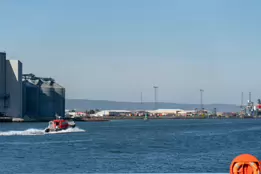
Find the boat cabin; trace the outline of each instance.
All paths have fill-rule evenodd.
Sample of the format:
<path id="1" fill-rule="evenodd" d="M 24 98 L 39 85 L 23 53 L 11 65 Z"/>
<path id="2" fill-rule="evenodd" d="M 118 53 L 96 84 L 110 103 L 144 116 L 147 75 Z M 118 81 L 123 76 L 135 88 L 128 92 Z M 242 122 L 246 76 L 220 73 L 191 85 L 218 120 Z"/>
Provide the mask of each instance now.
<path id="1" fill-rule="evenodd" d="M 51 125 L 54 129 L 58 128 L 61 129 L 65 129 L 69 127 L 69 125 L 67 121 L 65 120 L 54 120 L 50 122 L 50 127 Z"/>

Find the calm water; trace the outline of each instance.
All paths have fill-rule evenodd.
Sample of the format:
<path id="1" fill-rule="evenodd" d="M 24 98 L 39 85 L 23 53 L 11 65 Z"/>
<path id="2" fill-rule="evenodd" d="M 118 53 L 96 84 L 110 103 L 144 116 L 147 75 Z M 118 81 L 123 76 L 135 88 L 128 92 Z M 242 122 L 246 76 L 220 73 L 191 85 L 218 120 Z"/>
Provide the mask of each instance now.
<path id="1" fill-rule="evenodd" d="M 146 172 L 154 172 L 161 173 L 165 172 L 174 173 L 194 172 L 217 173 L 228 173 L 231 160 L 237 155 L 241 153 L 250 153 L 261 159 L 261 120 L 153 120 L 145 121 L 141 120 L 133 121 L 122 120 L 118 121 L 85 123 L 83 122 L 77 123 L 79 128 L 87 130 L 86 132 L 76 132 L 64 134 L 59 134 L 43 135 L 42 130 L 46 127 L 47 123 L 35 123 L 31 124 L 27 123 L 0 124 L 0 162 L 0 173 L 67 173 L 84 173 L 91 172 L 102 173 L 133 172 L 137 173 Z M 11 132 L 17 130 L 21 132 Z M 27 134 L 35 134 L 34 136 Z"/>

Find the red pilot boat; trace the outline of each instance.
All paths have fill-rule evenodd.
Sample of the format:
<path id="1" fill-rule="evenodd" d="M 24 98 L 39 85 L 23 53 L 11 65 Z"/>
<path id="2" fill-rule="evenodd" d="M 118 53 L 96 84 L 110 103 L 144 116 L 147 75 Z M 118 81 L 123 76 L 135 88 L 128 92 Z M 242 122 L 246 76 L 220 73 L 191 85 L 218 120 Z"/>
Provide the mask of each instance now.
<path id="1" fill-rule="evenodd" d="M 70 121 L 70 122 L 66 120 L 62 119 L 58 118 L 60 119 L 53 120 L 49 122 L 49 126 L 45 129 L 45 132 L 55 132 L 68 129 L 69 128 L 73 128 L 77 125 L 72 121 Z"/>

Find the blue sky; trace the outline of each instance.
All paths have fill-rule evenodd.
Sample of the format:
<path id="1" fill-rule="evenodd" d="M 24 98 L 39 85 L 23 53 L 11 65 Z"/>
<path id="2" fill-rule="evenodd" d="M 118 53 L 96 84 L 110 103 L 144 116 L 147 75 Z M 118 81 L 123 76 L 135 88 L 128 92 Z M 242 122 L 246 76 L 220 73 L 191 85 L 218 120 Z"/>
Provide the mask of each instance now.
<path id="1" fill-rule="evenodd" d="M 9 59 L 20 59 L 23 63 L 24 73 L 33 73 L 40 76 L 54 77 L 58 83 L 66 87 L 67 98 L 103 99 L 121 101 L 139 101 L 142 90 L 144 101 L 154 101 L 153 85 L 159 85 L 158 100 L 166 102 L 189 103 L 198 103 L 200 99 L 200 88 L 204 89 L 204 103 L 227 103 L 240 104 L 241 91 L 245 92 L 245 100 L 249 91 L 253 93 L 252 100 L 261 97 L 261 81 L 260 77 L 261 57 L 261 13 L 260 9 L 261 1 L 257 0 L 196 0 L 92 0 L 26 0 L 22 1 L 16 0 L 0 0 L 0 19 L 1 23 L 0 34 L 0 51 L 6 51 Z"/>

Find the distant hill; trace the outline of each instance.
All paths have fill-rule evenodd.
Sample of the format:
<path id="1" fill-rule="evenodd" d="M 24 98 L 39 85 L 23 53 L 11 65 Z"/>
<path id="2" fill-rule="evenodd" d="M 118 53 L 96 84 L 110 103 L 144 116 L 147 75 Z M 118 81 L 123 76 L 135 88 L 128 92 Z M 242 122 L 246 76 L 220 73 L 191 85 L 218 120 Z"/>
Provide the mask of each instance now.
<path id="1" fill-rule="evenodd" d="M 119 102 L 115 101 L 97 100 L 77 99 L 66 99 L 66 109 L 75 109 L 80 111 L 84 111 L 88 109 L 102 109 L 100 110 L 109 109 L 130 110 L 137 110 L 141 109 L 148 110 L 153 110 L 154 108 L 154 103 L 152 102 L 139 103 L 137 102 Z M 191 110 L 196 108 L 200 108 L 200 104 L 187 104 L 167 103 L 160 102 L 158 103 L 157 104 L 157 108 L 160 109 L 180 109 Z M 235 112 L 240 111 L 240 107 L 236 105 L 228 104 L 206 104 L 205 103 L 204 108 L 211 111 L 215 108 L 217 108 L 217 112 Z"/>

